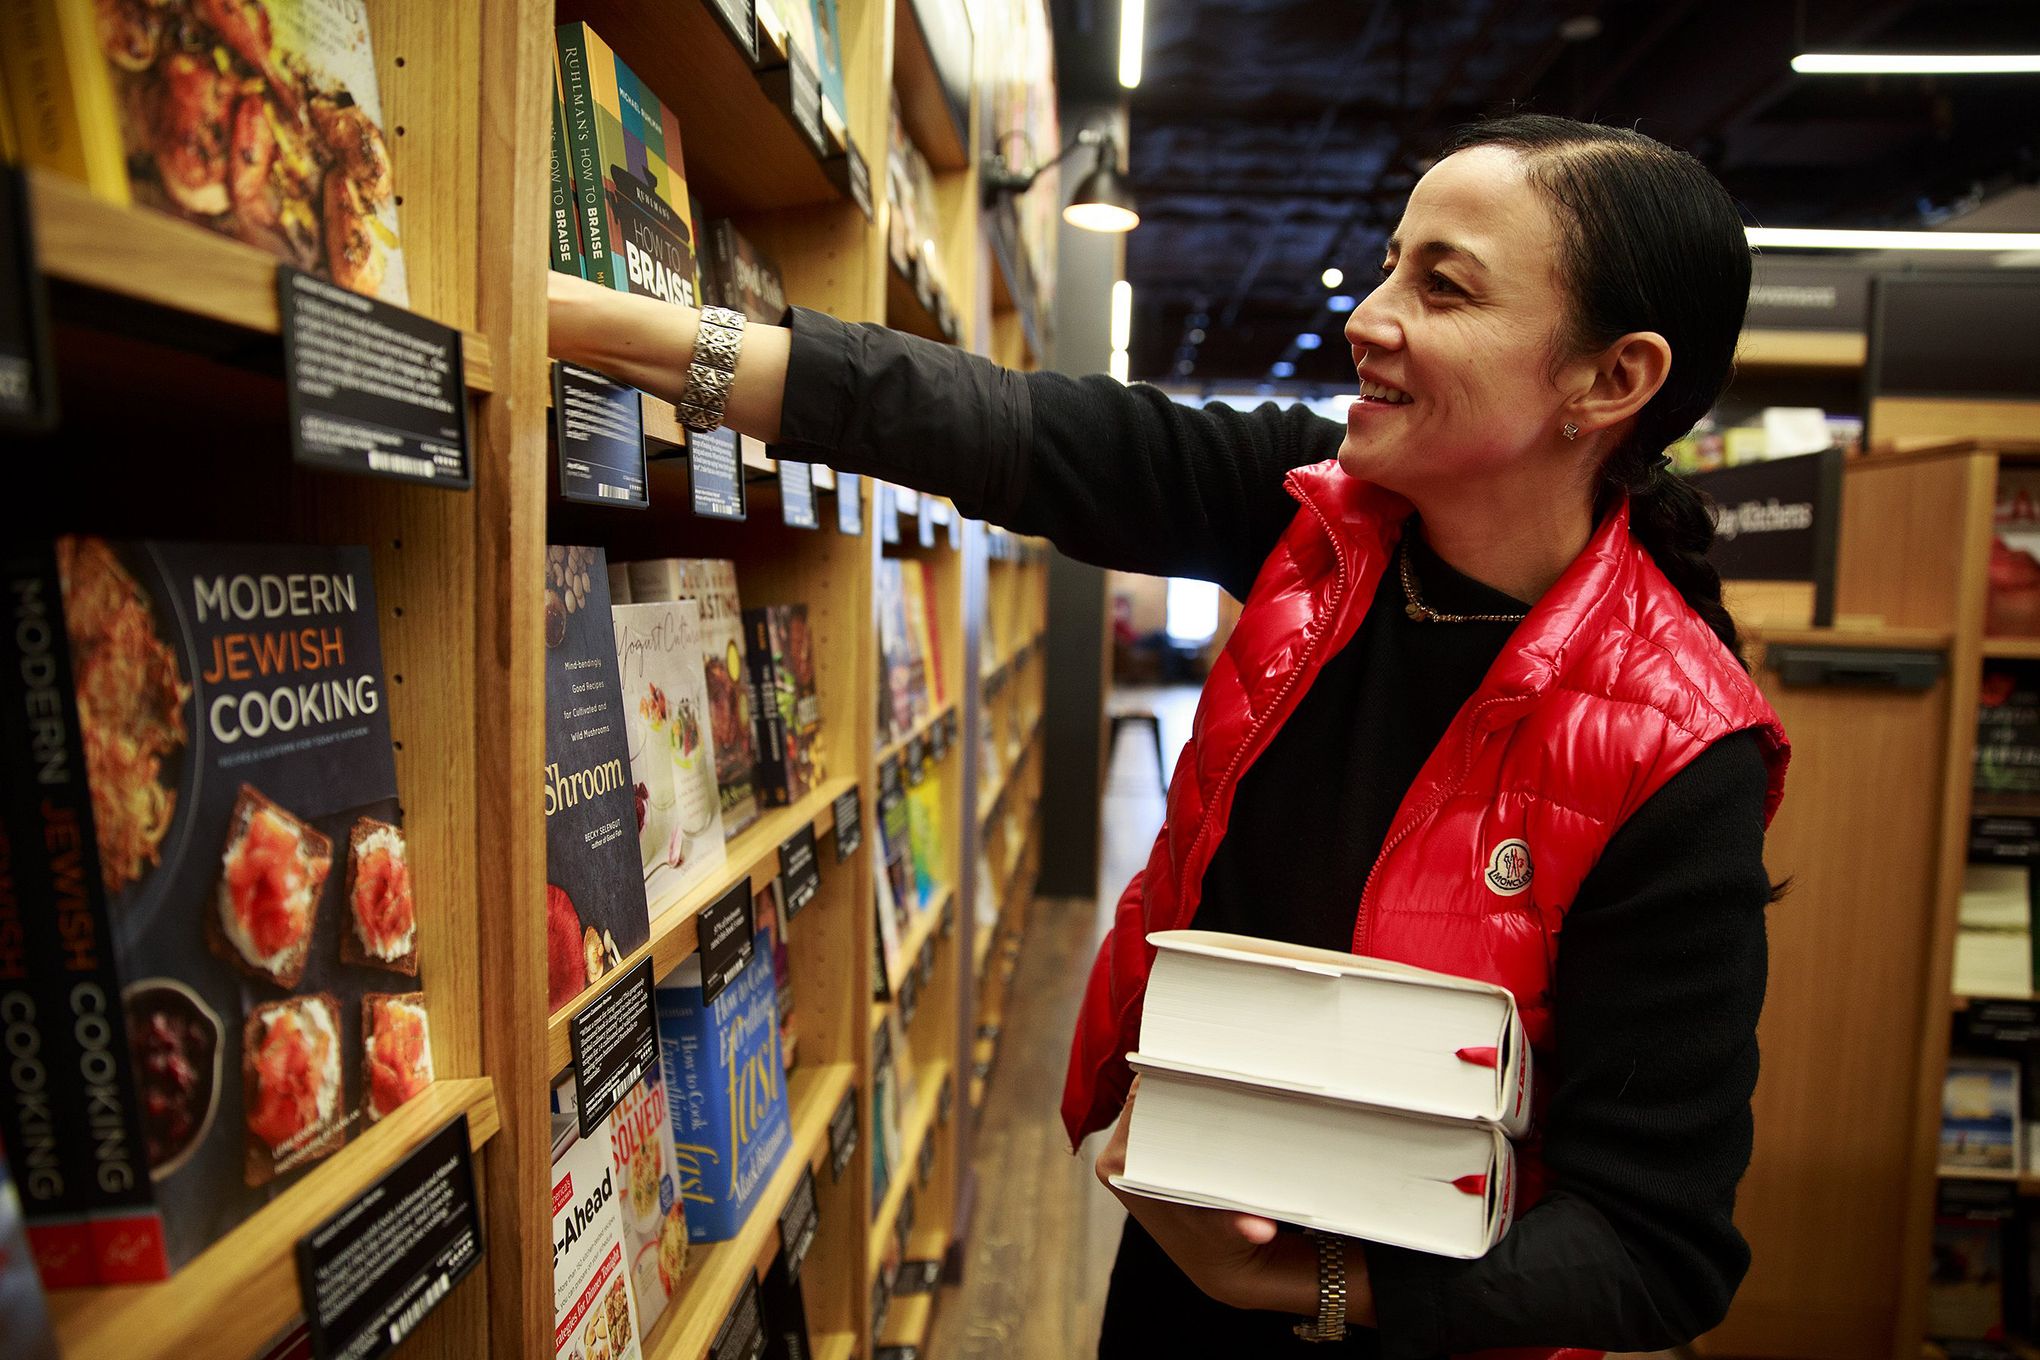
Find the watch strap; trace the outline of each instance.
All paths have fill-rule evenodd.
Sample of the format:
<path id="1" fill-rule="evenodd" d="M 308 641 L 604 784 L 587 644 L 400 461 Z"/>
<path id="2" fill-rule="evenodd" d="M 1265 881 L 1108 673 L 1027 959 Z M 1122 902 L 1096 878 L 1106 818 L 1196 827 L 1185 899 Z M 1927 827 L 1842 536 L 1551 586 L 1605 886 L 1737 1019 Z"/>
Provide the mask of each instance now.
<path id="1" fill-rule="evenodd" d="M 1294 1332 L 1301 1339 L 1314 1342 L 1342 1341 L 1348 1334 L 1347 1313 L 1347 1287 L 1343 1239 L 1335 1235 L 1305 1230 L 1316 1244 L 1318 1257 L 1318 1314 L 1314 1320 L 1295 1323 Z"/>

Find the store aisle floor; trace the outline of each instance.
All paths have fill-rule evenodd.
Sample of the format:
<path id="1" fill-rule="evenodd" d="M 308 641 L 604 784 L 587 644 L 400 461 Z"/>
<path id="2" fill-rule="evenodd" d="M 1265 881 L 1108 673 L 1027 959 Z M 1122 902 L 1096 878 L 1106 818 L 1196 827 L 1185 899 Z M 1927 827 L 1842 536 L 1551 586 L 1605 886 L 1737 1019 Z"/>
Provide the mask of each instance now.
<path id="1" fill-rule="evenodd" d="M 1146 859 L 1165 812 L 1151 736 L 1143 729 L 1127 728 L 1113 751 L 1104 793 L 1100 880 L 1096 899 L 1039 899 L 1034 908 L 1008 999 L 1005 1033 L 987 1094 L 974 1159 L 978 1198 L 960 1284 L 942 1290 L 926 1352 L 931 1360 L 1081 1360 L 1092 1355 L 1124 1212 L 1091 1171 L 1098 1138 L 1072 1157 L 1060 1123 L 1059 1106 L 1068 1043 L 1090 962 L 1121 890 Z M 1165 768 L 1171 770 L 1190 732 L 1198 691 L 1188 687 L 1114 689 L 1108 710 L 1151 709 L 1159 720 Z M 1608 1360 L 1678 1360 L 1670 1353 Z"/>

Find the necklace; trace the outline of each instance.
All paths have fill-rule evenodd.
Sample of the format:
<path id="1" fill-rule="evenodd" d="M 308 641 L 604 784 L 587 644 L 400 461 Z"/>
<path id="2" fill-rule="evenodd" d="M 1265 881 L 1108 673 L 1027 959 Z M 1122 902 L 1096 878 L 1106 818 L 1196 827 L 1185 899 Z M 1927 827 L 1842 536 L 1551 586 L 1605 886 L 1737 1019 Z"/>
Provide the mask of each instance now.
<path id="1" fill-rule="evenodd" d="M 1456 615 L 1437 611 L 1423 602 L 1411 563 L 1408 537 L 1406 534 L 1399 545 L 1399 569 L 1402 588 L 1406 599 L 1406 613 L 1411 620 L 1421 622 L 1456 623 L 1476 622 L 1515 623 L 1525 619 L 1528 613 Z"/>

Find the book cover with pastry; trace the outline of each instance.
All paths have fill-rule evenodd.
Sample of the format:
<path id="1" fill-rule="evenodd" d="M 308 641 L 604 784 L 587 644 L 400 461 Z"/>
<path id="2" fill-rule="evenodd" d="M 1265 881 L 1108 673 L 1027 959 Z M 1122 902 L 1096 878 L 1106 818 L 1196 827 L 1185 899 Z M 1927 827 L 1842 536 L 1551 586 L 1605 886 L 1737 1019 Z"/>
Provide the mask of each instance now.
<path id="1" fill-rule="evenodd" d="M 637 839 L 647 824 L 647 806 L 634 787 L 626 738 L 625 700 L 619 687 L 610 592 L 610 571 L 601 547 L 549 545 L 545 589 L 545 734 L 544 805 L 547 840 L 546 902 L 549 1012 L 558 1012 L 649 940 L 649 924 Z"/>
<path id="2" fill-rule="evenodd" d="M 91 1210 L 102 1281 L 162 1279 L 430 1080 L 430 1016 L 417 982 L 422 943 L 398 801 L 371 557 L 367 548 L 125 542 L 67 536 L 53 546 L 72 719 L 79 735 L 96 867 L 88 886 L 113 942 L 98 983 L 124 1010 L 125 1074 L 94 1099 L 96 1183 L 127 1187 Z"/>
<path id="3" fill-rule="evenodd" d="M 632 603 L 691 600 L 699 606 L 704 675 L 716 758 L 716 775 L 726 839 L 733 837 L 757 821 L 758 805 L 755 788 L 757 758 L 742 611 L 735 564 L 727 559 L 675 559 L 638 560 L 626 566 Z"/>
<path id="4" fill-rule="evenodd" d="M 27 0 L 0 8 L 0 46 L 17 115 L 33 108 L 39 135 L 25 140 L 26 160 L 85 183 L 100 198 L 159 209 L 247 244 L 359 293 L 407 306 L 408 289 L 398 227 L 396 178 L 382 109 L 367 0 L 269 0 L 263 4 L 207 0 Z"/>
<path id="5" fill-rule="evenodd" d="M 725 862 L 722 814 L 716 778 L 716 753 L 703 667 L 700 610 L 695 600 L 620 605 L 611 609 L 630 770 L 643 813 L 638 839 L 645 894 L 653 922 L 680 906 L 687 893 Z"/>

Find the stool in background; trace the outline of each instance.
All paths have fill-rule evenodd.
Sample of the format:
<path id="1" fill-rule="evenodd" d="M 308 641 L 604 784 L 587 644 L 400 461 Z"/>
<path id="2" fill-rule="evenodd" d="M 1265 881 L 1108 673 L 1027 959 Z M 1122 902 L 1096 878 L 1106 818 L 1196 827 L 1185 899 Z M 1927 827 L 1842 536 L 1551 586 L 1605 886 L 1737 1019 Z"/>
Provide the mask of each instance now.
<path id="1" fill-rule="evenodd" d="M 1110 714 L 1111 725 L 1108 743 L 1108 763 L 1115 749 L 1121 727 L 1127 725 L 1144 726 L 1150 730 L 1154 738 L 1158 776 L 1162 789 L 1166 793 L 1168 785 L 1162 739 L 1157 715 L 1152 710 L 1138 709 L 1130 709 Z"/>

